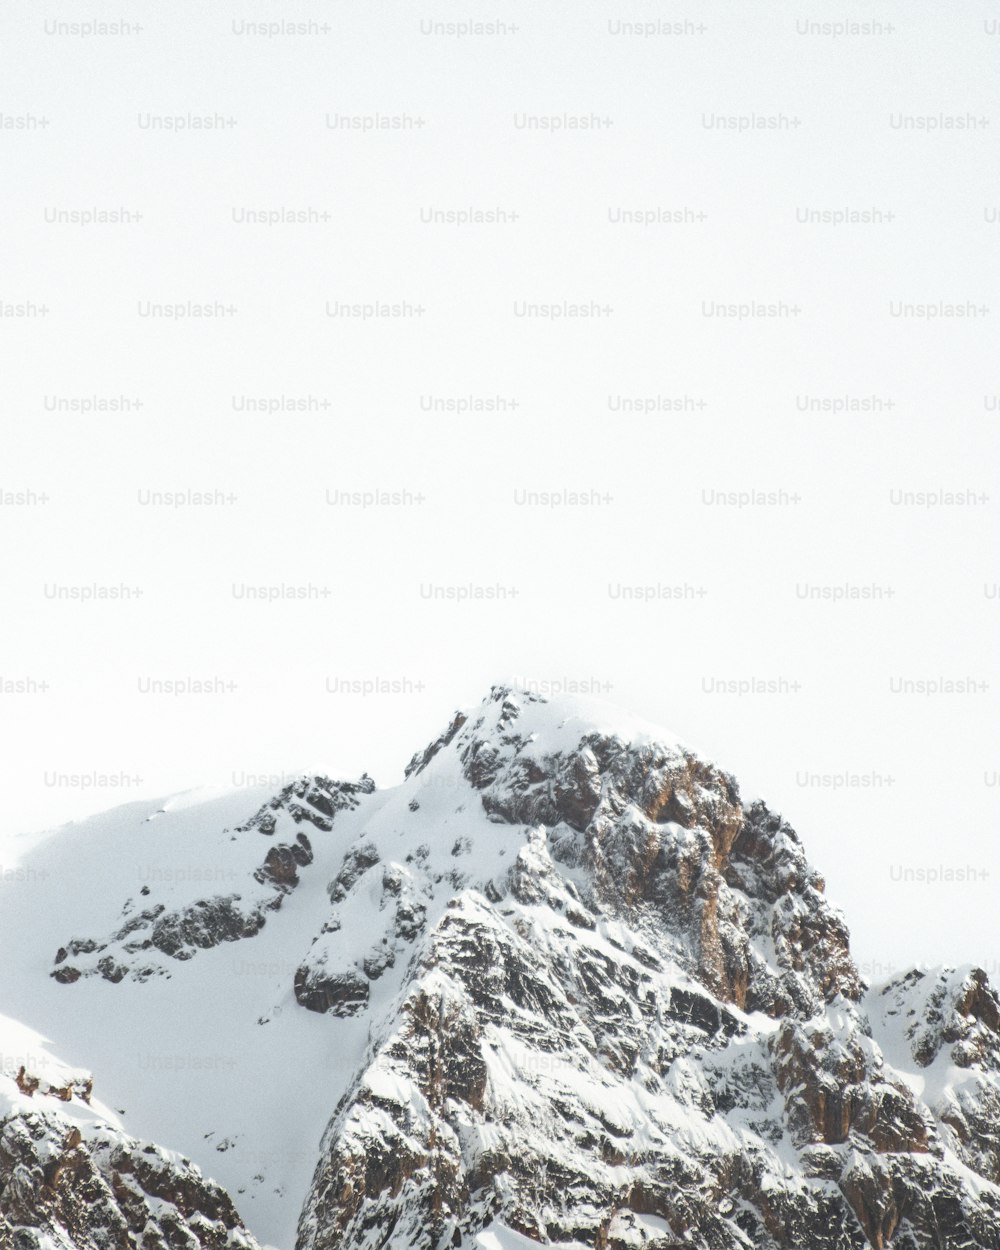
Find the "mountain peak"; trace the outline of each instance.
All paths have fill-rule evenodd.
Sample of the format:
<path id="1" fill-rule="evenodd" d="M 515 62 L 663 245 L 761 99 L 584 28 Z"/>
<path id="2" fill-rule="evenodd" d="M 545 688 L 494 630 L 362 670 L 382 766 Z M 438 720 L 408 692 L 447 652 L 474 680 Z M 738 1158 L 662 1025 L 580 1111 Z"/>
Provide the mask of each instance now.
<path id="1" fill-rule="evenodd" d="M 492 732 L 502 737 L 512 732 L 516 722 L 516 736 L 525 741 L 540 738 L 549 751 L 591 734 L 617 738 L 624 742 L 648 743 L 656 741 L 664 745 L 676 746 L 679 742 L 675 734 L 635 716 L 610 701 L 585 693 L 569 693 L 547 694 L 526 688 L 513 680 L 494 684 L 478 705 L 456 711 L 449 727 L 436 742 L 468 722 L 474 725 L 480 736 L 488 736 Z"/>
<path id="2" fill-rule="evenodd" d="M 826 900 L 822 877 L 809 866 L 795 829 L 759 800 L 744 805 L 734 776 L 692 753 L 671 734 L 593 700 L 547 698 L 498 683 L 477 708 L 456 713 L 444 732 L 410 762 L 407 774 L 411 805 L 420 806 L 422 787 L 468 785 L 490 822 L 544 829 L 549 853 L 562 871 L 577 873 L 576 884 L 598 913 L 605 908 L 643 927 L 724 999 L 750 1010 L 811 1012 L 838 992 L 857 999 L 863 986 L 849 953 L 847 927 Z"/>
<path id="3" fill-rule="evenodd" d="M 127 1089 L 147 1117 L 181 1133 L 183 1147 L 260 1215 L 262 1239 L 288 1247 L 298 1212 L 298 1250 L 523 1249 L 526 1241 L 613 1250 L 699 1245 L 725 1250 L 995 1247 L 1000 1241 L 1000 1162 L 993 1129 L 1000 1110 L 1000 1003 L 981 971 L 914 971 L 868 991 L 851 956 L 847 929 L 790 823 L 760 800 L 745 800 L 734 777 L 666 732 L 590 698 L 543 696 L 500 683 L 413 756 L 399 787 L 307 774 L 276 790 L 170 806 L 152 823 L 127 808 L 46 844 L 39 866 L 47 907 L 22 894 L 1 913 L 13 934 L 33 924 L 54 935 L 46 963 L 19 960 L 14 981 L 55 1020 L 88 1019 L 91 1038 L 109 1004 L 188 1058 L 198 1055 L 209 1026 L 227 1063 L 183 1076 L 200 1094 L 180 1110 L 168 1074 L 148 1070 Z M 127 1073 L 129 1057 L 112 1035 L 106 1061 Z M 141 887 L 126 868 L 142 857 Z M 273 1133 L 282 1145 L 259 1154 Z"/>

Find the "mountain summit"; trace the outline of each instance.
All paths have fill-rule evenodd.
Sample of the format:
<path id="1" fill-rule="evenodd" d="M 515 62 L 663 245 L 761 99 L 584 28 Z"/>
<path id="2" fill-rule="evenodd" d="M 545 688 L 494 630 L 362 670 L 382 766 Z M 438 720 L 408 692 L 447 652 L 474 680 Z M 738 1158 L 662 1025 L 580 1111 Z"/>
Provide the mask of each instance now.
<path id="1" fill-rule="evenodd" d="M 89 1111 L 76 1138 L 58 1128 L 74 1101 L 7 1069 L 0 1147 L 0 1246 L 107 1246 L 104 1229 L 77 1217 L 84 1155 L 104 1177 L 137 1246 L 219 1249 L 261 1241 L 296 1250 L 524 1250 L 533 1243 L 604 1250 L 836 1250 L 1000 1247 L 1000 1002 L 980 969 L 914 970 L 870 989 L 851 958 L 847 929 L 790 825 L 761 801 L 743 802 L 736 779 L 654 727 L 582 705 L 497 688 L 412 758 L 401 786 L 379 791 L 373 781 L 301 776 L 279 789 L 132 805 L 51 834 L 23 854 L 20 876 L 3 884 L 2 933 L 14 967 L 4 973 L 10 1012 L 38 1027 L 112 1088 L 145 1134 L 180 1146 L 190 1158 L 157 1153 L 165 1180 L 155 1211 L 124 1192 L 103 1140 L 125 1128 Z M 52 1178 L 5 1149 L 44 1102 L 67 1161 Z M 114 1147 L 127 1159 L 143 1149 L 129 1136 Z"/>

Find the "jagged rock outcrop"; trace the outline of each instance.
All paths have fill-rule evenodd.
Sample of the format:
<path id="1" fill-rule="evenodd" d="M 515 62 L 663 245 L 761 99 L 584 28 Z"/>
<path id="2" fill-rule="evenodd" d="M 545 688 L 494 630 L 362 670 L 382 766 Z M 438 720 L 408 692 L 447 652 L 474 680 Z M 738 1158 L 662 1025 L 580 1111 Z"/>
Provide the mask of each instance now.
<path id="1" fill-rule="evenodd" d="M 326 776 L 302 777 L 287 785 L 247 821 L 237 827 L 237 833 L 255 829 L 266 836 L 273 835 L 282 817 L 289 816 L 294 824 L 309 823 L 318 831 L 331 832 L 337 812 L 353 810 L 362 798 L 373 793 L 375 789 L 375 782 L 365 773 L 358 782 L 335 781 Z"/>
<path id="2" fill-rule="evenodd" d="M 871 1014 L 879 1033 L 895 1051 L 911 1054 L 924 1087 L 924 1098 L 943 1142 L 972 1172 L 995 1181 L 1000 1180 L 1000 999 L 981 968 L 941 969 L 931 973 L 916 968 L 868 994 Z"/>
<path id="3" fill-rule="evenodd" d="M 456 744 L 465 778 L 479 791 L 485 812 L 498 821 L 563 830 L 553 838 L 554 858 L 571 866 L 584 866 L 597 903 L 628 917 L 630 923 L 661 932 L 665 923 L 675 930 L 681 957 L 694 960 L 693 970 L 724 998 L 750 1010 L 810 1014 L 839 993 L 857 999 L 862 983 L 849 954 L 846 925 L 825 899 L 823 879 L 809 867 L 795 830 L 759 801 L 743 808 L 735 778 L 678 746 L 628 742 L 615 734 L 585 733 L 555 752 L 536 751 L 530 730 L 521 724 L 519 700 L 501 687 L 473 723 L 460 716 L 412 770 L 419 774 L 443 745 Z M 770 966 L 758 949 L 772 944 L 776 958 Z"/>
<path id="4" fill-rule="evenodd" d="M 213 864 L 213 877 L 240 882 L 240 890 L 192 899 L 177 906 L 161 901 L 139 908 L 133 899 L 127 900 L 122 910 L 127 918 L 105 940 L 73 938 L 56 952 L 52 977 L 60 983 L 71 984 L 83 977 L 98 975 L 116 984 L 127 978 L 140 981 L 171 974 L 170 965 L 158 956 L 181 961 L 193 958 L 198 951 L 255 936 L 264 927 L 268 914 L 280 908 L 286 896 L 299 884 L 298 870 L 313 863 L 313 849 L 308 835 L 297 827 L 304 823 L 313 827 L 315 837 L 331 833 L 337 812 L 355 810 L 362 798 L 374 792 L 374 782 L 365 774 L 359 782 L 339 782 L 323 776 L 303 777 L 288 785 L 232 833 L 224 828 L 222 834 L 235 843 L 240 835 L 260 834 L 270 838 L 277 832 L 287 831 L 291 840 L 269 845 L 259 865 L 247 873 Z M 140 897 L 150 897 L 153 887 L 144 885 Z"/>
<path id="5" fill-rule="evenodd" d="M 62 1082 L 22 1068 L 13 1081 L 8 1073 L 0 1074 L 0 1250 L 176 1250 L 257 1250 L 257 1243 L 243 1223 L 227 1193 L 186 1160 L 131 1137 L 90 1109 L 91 1080 L 72 1073 Z M 84 1108 L 71 1116 L 67 1105 L 82 1097 Z"/>

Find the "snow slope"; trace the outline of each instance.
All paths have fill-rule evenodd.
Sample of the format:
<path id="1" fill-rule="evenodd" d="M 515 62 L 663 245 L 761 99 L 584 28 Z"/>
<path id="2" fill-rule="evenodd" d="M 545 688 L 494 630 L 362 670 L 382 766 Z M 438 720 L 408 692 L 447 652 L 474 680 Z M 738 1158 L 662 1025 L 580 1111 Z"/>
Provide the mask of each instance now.
<path id="1" fill-rule="evenodd" d="M 0 889 L 0 941 L 6 957 L 2 980 L 5 1011 L 46 1037 L 53 1054 L 96 1073 L 99 1085 L 110 1090 L 130 1132 L 162 1142 L 192 1158 L 228 1190 L 263 1242 L 290 1247 L 324 1125 L 368 1039 L 363 1021 L 349 1021 L 335 1033 L 322 1018 L 299 1008 L 292 995 L 292 974 L 328 907 L 324 885 L 335 874 L 350 836 L 350 816 L 327 836 L 313 836 L 315 862 L 301 872 L 301 882 L 253 939 L 221 944 L 173 967 L 168 975 L 117 985 L 98 977 L 70 987 L 51 979 L 56 952 L 72 936 L 110 931 L 122 919 L 122 907 L 145 886 L 175 907 L 246 886 L 267 848 L 225 832 L 248 820 L 272 795 L 263 788 L 174 805 L 170 799 L 126 805 L 18 847 L 19 854 Z"/>

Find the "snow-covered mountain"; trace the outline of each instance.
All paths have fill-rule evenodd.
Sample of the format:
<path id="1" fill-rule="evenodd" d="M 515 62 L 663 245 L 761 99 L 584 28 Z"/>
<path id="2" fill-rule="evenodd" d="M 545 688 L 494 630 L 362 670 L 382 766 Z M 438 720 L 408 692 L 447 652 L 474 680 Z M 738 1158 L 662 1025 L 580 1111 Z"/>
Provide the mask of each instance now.
<path id="1" fill-rule="evenodd" d="M 736 780 L 662 731 L 600 707 L 549 701 L 498 687 L 412 759 L 402 785 L 379 791 L 372 781 L 305 777 L 273 794 L 265 788 L 136 804 L 7 846 L 0 900 L 5 1024 L 0 1020 L 0 1246 L 237 1247 L 260 1242 L 297 1250 L 521 1250 L 535 1243 L 617 1250 L 704 1247 L 725 1250 L 1000 1247 L 1000 1001 L 979 969 L 916 970 L 869 989 L 851 959 L 847 929 L 791 827 L 760 800 L 742 801 Z M 100 1191 L 102 1216 L 89 1223 L 79 1204 Z M 90 1070 L 97 1090 L 116 1112 L 91 1101 Z"/>

